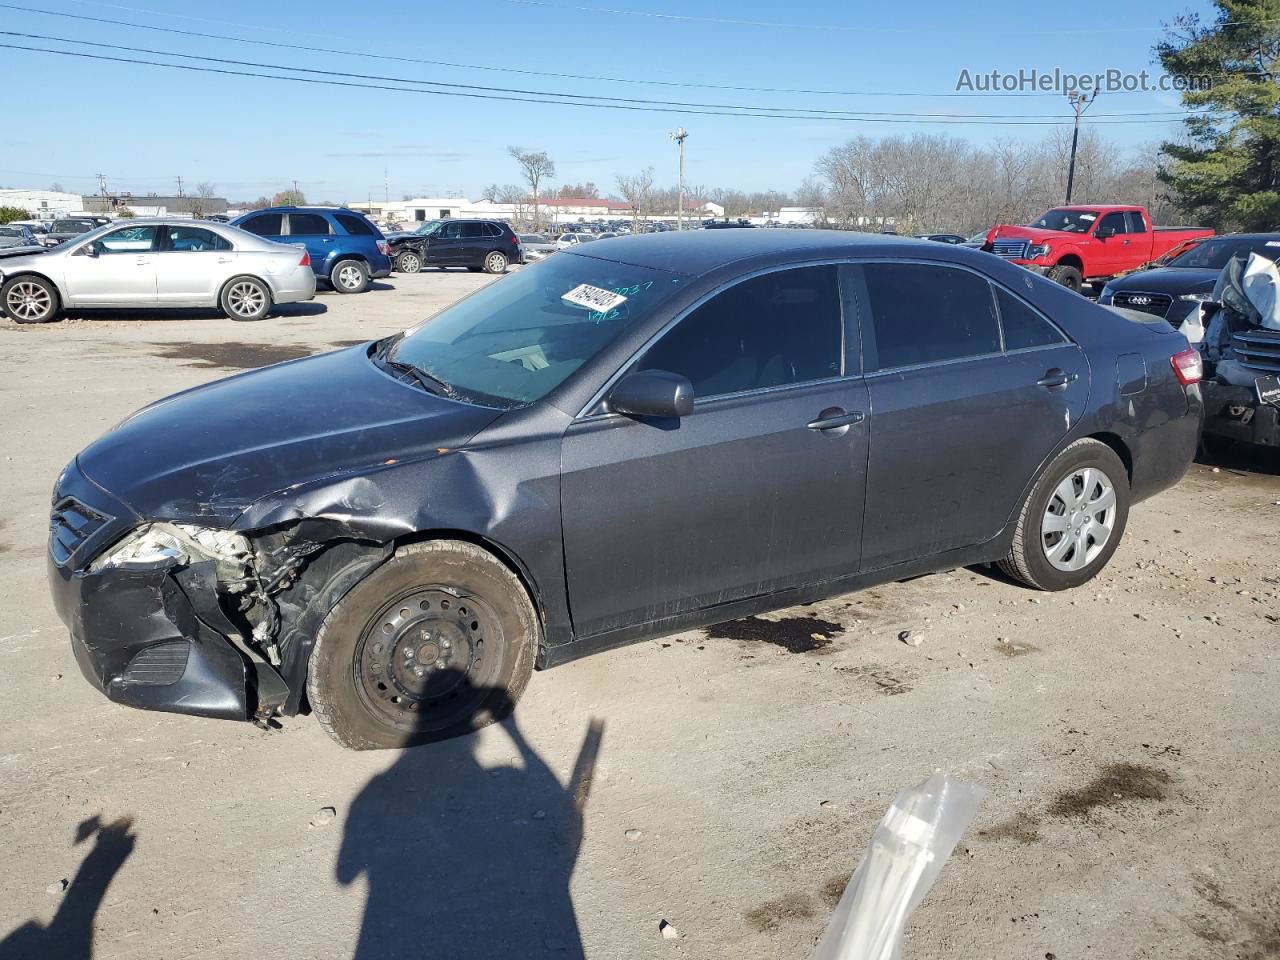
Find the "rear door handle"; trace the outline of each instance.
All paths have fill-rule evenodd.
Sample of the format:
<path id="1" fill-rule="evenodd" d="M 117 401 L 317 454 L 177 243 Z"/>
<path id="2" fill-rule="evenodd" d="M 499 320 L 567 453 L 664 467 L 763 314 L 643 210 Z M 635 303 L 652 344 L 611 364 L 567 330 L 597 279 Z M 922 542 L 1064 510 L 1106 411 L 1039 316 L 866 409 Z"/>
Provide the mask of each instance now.
<path id="1" fill-rule="evenodd" d="M 1078 374 L 1072 373 L 1067 373 L 1058 368 L 1054 368 L 1046 372 L 1042 378 L 1037 381 L 1037 385 L 1047 388 L 1054 388 L 1064 386 L 1078 379 Z"/>
<path id="2" fill-rule="evenodd" d="M 811 421 L 807 424 L 808 429 L 820 431 L 825 431 L 846 428 L 851 425 L 859 423 L 864 420 L 864 414 L 860 412 L 846 412 L 840 408 L 830 408 L 821 412 L 818 418 Z"/>
<path id="3" fill-rule="evenodd" d="M 217 263 L 231 263 L 233 258 L 229 257 L 221 257 L 217 258 Z"/>

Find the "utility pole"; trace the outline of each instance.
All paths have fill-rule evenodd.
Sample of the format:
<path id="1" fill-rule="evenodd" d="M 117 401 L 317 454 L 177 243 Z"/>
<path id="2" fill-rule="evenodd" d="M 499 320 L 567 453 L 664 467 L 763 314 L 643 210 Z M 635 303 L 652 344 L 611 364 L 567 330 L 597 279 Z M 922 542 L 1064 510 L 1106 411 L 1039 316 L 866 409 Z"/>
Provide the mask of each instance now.
<path id="1" fill-rule="evenodd" d="M 683 183 L 684 161 L 684 142 L 688 135 L 687 131 L 682 126 L 669 135 L 677 142 L 679 159 L 678 164 L 678 194 L 677 231 L 683 230 L 683 204 L 684 200 Z"/>
<path id="2" fill-rule="evenodd" d="M 99 186 L 100 195 L 104 197 L 106 196 L 106 175 L 99 173 L 96 176 Z"/>
<path id="3" fill-rule="evenodd" d="M 176 177 L 177 187 L 177 195 L 180 197 L 184 196 L 183 191 L 183 179 L 180 175 Z"/>
<path id="4" fill-rule="evenodd" d="M 298 182 L 295 178 L 292 182 L 293 186 L 294 199 L 295 203 L 299 194 L 298 187 Z"/>
<path id="5" fill-rule="evenodd" d="M 1080 118 L 1087 108 L 1097 97 L 1096 89 L 1090 96 L 1080 92 L 1073 92 L 1068 95 L 1068 101 L 1074 112 L 1074 123 L 1067 182 L 1065 203 L 1069 205 L 1071 201 L 1078 141 Z"/>

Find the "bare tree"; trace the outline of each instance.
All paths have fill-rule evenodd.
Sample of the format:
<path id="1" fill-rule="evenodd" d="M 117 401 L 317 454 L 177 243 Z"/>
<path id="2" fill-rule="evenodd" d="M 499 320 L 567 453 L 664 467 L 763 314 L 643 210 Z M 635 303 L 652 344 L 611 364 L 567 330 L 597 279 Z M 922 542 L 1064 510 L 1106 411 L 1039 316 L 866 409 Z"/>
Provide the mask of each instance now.
<path id="1" fill-rule="evenodd" d="M 203 182 L 197 185 L 195 195 L 190 198 L 190 210 L 194 217 L 201 218 L 210 212 L 208 201 L 215 196 L 216 188 L 213 183 Z"/>
<path id="2" fill-rule="evenodd" d="M 533 220 L 536 228 L 539 220 L 538 209 L 539 188 L 543 180 L 555 178 L 555 165 L 545 152 L 526 151 L 517 146 L 509 146 L 508 151 L 511 157 L 518 163 L 531 190 L 533 209 Z"/>
<path id="3" fill-rule="evenodd" d="M 651 208 L 653 199 L 655 170 L 651 165 L 638 173 L 630 176 L 617 175 L 618 188 L 623 197 L 631 205 L 633 230 L 637 227 L 640 219 L 647 216 Z"/>

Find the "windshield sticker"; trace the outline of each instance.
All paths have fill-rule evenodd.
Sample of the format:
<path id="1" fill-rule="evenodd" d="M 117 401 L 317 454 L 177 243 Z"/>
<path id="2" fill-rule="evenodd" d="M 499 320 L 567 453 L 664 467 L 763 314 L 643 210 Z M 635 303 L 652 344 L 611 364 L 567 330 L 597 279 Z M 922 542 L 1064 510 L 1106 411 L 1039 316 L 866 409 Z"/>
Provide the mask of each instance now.
<path id="1" fill-rule="evenodd" d="M 1269 241 L 1264 244 L 1268 247 L 1280 247 L 1280 241 Z"/>
<path id="2" fill-rule="evenodd" d="M 629 298 L 621 294 L 584 283 L 561 295 L 562 300 L 598 313 L 606 313 L 615 309 L 625 302 Z"/>
<path id="3" fill-rule="evenodd" d="M 1089 213 L 1081 213 L 1079 217 L 1083 220 L 1092 221 L 1097 218 L 1097 214 Z"/>

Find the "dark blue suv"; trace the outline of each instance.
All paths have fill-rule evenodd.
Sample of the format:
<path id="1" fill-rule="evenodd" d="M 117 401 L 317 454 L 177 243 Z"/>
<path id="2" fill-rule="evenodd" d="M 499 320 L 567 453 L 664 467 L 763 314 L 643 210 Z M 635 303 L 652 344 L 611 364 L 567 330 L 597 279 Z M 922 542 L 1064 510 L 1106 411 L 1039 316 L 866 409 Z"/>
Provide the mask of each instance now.
<path id="1" fill-rule="evenodd" d="M 326 281 L 339 293 L 360 293 L 367 289 L 371 279 L 389 276 L 392 268 L 388 244 L 378 229 L 361 213 L 346 208 L 276 207 L 252 211 L 233 221 L 232 225 L 269 240 L 303 245 L 309 253 L 312 267 L 318 278 Z"/>

